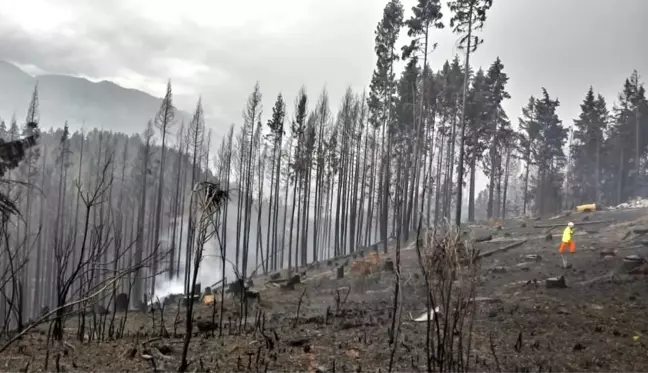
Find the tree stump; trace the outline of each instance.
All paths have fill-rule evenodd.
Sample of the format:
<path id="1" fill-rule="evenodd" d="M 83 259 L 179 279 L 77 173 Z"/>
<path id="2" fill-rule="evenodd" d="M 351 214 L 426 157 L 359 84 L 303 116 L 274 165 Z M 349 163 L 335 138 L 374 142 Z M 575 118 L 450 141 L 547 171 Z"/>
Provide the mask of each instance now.
<path id="1" fill-rule="evenodd" d="M 542 261 L 542 257 L 540 255 L 536 254 L 527 254 L 522 257 L 522 262 L 538 262 Z"/>
<path id="2" fill-rule="evenodd" d="M 344 266 L 341 266 L 337 268 L 337 279 L 341 279 L 344 278 Z"/>
<path id="3" fill-rule="evenodd" d="M 116 296 L 115 301 L 115 308 L 117 312 L 124 312 L 128 309 L 129 303 L 128 295 L 125 293 L 121 293 Z"/>
<path id="4" fill-rule="evenodd" d="M 567 288 L 566 281 L 563 275 L 559 277 L 556 277 L 548 278 L 545 283 L 546 284 L 546 288 Z"/>
<path id="5" fill-rule="evenodd" d="M 301 283 L 301 276 L 298 274 L 295 274 L 281 287 L 287 290 L 294 290 L 295 286 L 296 285 Z"/>
<path id="6" fill-rule="evenodd" d="M 623 258 L 623 270 L 627 272 L 630 272 L 636 268 L 644 264 L 645 263 L 645 259 L 637 255 L 630 255 Z"/>

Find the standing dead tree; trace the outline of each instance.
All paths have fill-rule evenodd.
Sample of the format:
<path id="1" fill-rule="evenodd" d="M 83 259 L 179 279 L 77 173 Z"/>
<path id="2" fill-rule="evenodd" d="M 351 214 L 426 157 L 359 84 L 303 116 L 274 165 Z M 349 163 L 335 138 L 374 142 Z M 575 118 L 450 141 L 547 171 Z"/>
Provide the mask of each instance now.
<path id="1" fill-rule="evenodd" d="M 477 251 L 469 241 L 461 241 L 458 230 L 447 222 L 437 234 L 427 230 L 417 241 L 416 248 L 420 266 L 425 282 L 427 297 L 427 328 L 426 347 L 428 372 L 466 372 L 470 370 L 469 361 L 472 339 L 473 321 L 476 309 L 475 300 L 478 268 Z"/>
<path id="2" fill-rule="evenodd" d="M 132 267 L 130 267 L 107 279 L 101 284 L 87 293 L 87 295 L 79 299 L 72 301 L 43 314 L 43 315 L 21 331 L 15 335 L 0 347 L 0 353 L 4 352 L 5 350 L 35 327 L 49 320 L 53 316 L 57 315 L 61 311 L 67 310 L 90 299 L 93 299 L 112 288 L 113 284 L 120 281 L 125 277 L 131 274 L 143 265 Z M 147 258 L 146 263 L 150 262 L 151 258 Z"/>
<path id="3" fill-rule="evenodd" d="M 224 205 L 228 202 L 228 191 L 221 188 L 219 183 L 206 182 L 197 183 L 192 192 L 197 200 L 197 209 L 195 212 L 197 216 L 197 228 L 196 241 L 194 246 L 193 260 L 193 269 L 186 313 L 185 333 L 181 363 L 178 369 L 179 372 L 185 372 L 189 365 L 187 358 L 188 349 L 191 341 L 193 326 L 193 310 L 195 290 L 199 269 L 203 256 L 204 246 L 214 235 L 218 235 L 218 229 L 220 222 L 220 214 Z"/>
<path id="4" fill-rule="evenodd" d="M 0 334 L 1 335 L 10 330 L 11 322 L 11 316 L 13 313 L 15 323 L 16 331 L 19 332 L 24 328 L 24 318 L 25 302 L 27 295 L 25 289 L 24 273 L 27 265 L 29 256 L 33 248 L 33 242 L 31 247 L 27 247 L 27 240 L 24 238 L 16 242 L 12 242 L 8 227 L 10 221 L 6 220 L 2 222 L 3 229 L 1 230 L 0 245 L 3 249 L 4 257 L 2 261 L 2 272 L 0 272 L 0 294 L 3 298 L 2 302 L 6 303 L 9 312 L 6 313 L 1 323 Z M 5 289 L 6 284 L 10 284 L 10 295 Z M 40 235 L 40 229 L 37 236 Z"/>
<path id="5" fill-rule="evenodd" d="M 90 233 L 90 222 L 93 209 L 105 201 L 105 194 L 108 190 L 112 182 L 112 178 L 109 174 L 112 159 L 108 159 L 105 163 L 99 176 L 99 179 L 95 187 L 91 191 L 83 192 L 80 180 L 76 180 L 76 186 L 83 203 L 85 212 L 85 218 L 83 228 L 81 245 L 76 263 L 71 263 L 72 253 L 75 249 L 69 240 L 66 244 L 62 244 L 62 241 L 55 244 L 54 251 L 56 266 L 56 274 L 57 296 L 56 303 L 59 310 L 56 314 L 54 325 L 52 332 L 53 338 L 58 341 L 63 340 L 63 322 L 64 310 L 62 307 L 66 302 L 71 288 L 78 278 L 86 272 L 91 264 L 96 261 L 101 254 L 100 250 L 96 250 L 95 245 L 90 245 L 89 239 Z M 73 268 L 69 268 L 70 263 Z"/>

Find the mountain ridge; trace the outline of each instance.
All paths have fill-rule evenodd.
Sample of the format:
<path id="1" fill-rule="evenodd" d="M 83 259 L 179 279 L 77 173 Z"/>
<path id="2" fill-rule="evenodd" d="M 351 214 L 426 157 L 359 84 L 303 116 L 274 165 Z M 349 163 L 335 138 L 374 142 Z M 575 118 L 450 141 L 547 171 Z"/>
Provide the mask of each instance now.
<path id="1" fill-rule="evenodd" d="M 79 129 L 83 127 L 97 128 L 130 134 L 142 132 L 148 120 L 153 119 L 162 101 L 161 98 L 136 89 L 123 87 L 116 83 L 108 80 L 93 82 L 86 78 L 60 74 L 47 74 L 31 75 L 9 61 L 0 60 L 0 118 L 8 123 L 15 114 L 18 124 L 22 123 L 34 88 L 38 83 L 40 122 L 42 128 L 61 127 L 67 121 L 71 129 Z M 192 115 L 179 109 L 176 121 L 189 120 Z"/>

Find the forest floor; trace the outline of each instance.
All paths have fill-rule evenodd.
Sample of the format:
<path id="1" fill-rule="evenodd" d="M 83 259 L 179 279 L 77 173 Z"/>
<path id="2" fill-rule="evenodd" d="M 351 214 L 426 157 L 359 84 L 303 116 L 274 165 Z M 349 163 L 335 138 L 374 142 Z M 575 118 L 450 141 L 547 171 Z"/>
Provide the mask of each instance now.
<path id="1" fill-rule="evenodd" d="M 648 208 L 594 212 L 541 220 L 510 220 L 470 226 L 473 236 L 494 235 L 492 240 L 476 244 L 482 253 L 524 240 L 523 244 L 507 250 L 501 250 L 481 260 L 478 291 L 478 306 L 474 321 L 472 371 L 648 371 L 648 325 L 645 321 L 648 302 L 648 268 L 645 263 L 633 269 L 623 258 L 630 255 L 648 258 L 648 237 L 632 232 L 648 232 Z M 343 258 L 310 266 L 293 290 L 272 286 L 263 278 L 255 278 L 255 288 L 260 289 L 260 301 L 251 304 L 243 334 L 239 332 L 238 306 L 233 301 L 227 302 L 222 336 L 198 333 L 189 345 L 190 371 L 232 372 L 245 371 L 342 372 L 387 371 L 392 347 L 388 342 L 393 299 L 394 274 L 385 270 L 363 276 L 350 273 L 348 264 L 344 278 L 337 279 L 336 267 L 354 258 Z M 76 320 L 67 320 L 66 343 L 50 346 L 48 365 L 45 369 L 47 325 L 38 326 L 0 356 L 0 370 L 7 371 L 28 371 L 154 371 L 177 371 L 182 351 L 182 335 L 173 336 L 177 308 L 169 305 L 164 313 L 166 327 L 171 337 L 159 338 L 160 315 L 129 313 L 126 325 L 127 336 L 119 340 L 81 343 L 76 340 Z M 414 245 L 410 243 L 402 248 L 403 308 L 401 337 L 396 347 L 394 371 L 425 371 L 426 323 L 412 320 L 425 312 L 425 297 Z M 576 223 L 577 254 L 566 255 L 571 267 L 564 269 L 557 251 L 563 227 L 570 220 Z M 198 322 L 208 323 L 213 314 L 211 306 L 198 304 L 195 313 Z M 567 288 L 546 288 L 545 279 L 564 275 Z M 184 307 L 179 311 L 177 332 L 182 334 L 184 321 Z M 549 224 L 559 224 L 549 241 L 546 236 Z M 125 316 L 117 313 L 117 322 Z"/>

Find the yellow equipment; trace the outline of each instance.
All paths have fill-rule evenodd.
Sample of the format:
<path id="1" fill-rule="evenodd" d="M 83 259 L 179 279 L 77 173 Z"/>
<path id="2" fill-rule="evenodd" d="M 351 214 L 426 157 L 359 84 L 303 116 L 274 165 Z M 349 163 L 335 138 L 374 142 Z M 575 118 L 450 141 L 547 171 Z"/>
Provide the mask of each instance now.
<path id="1" fill-rule="evenodd" d="M 214 302 L 215 298 L 216 297 L 212 294 L 210 295 L 204 295 L 203 298 L 203 304 L 208 305 L 212 304 Z"/>
<path id="2" fill-rule="evenodd" d="M 593 204 L 587 204 L 581 205 L 576 207 L 576 211 L 579 212 L 592 212 L 596 211 L 596 204 L 592 203 Z"/>

